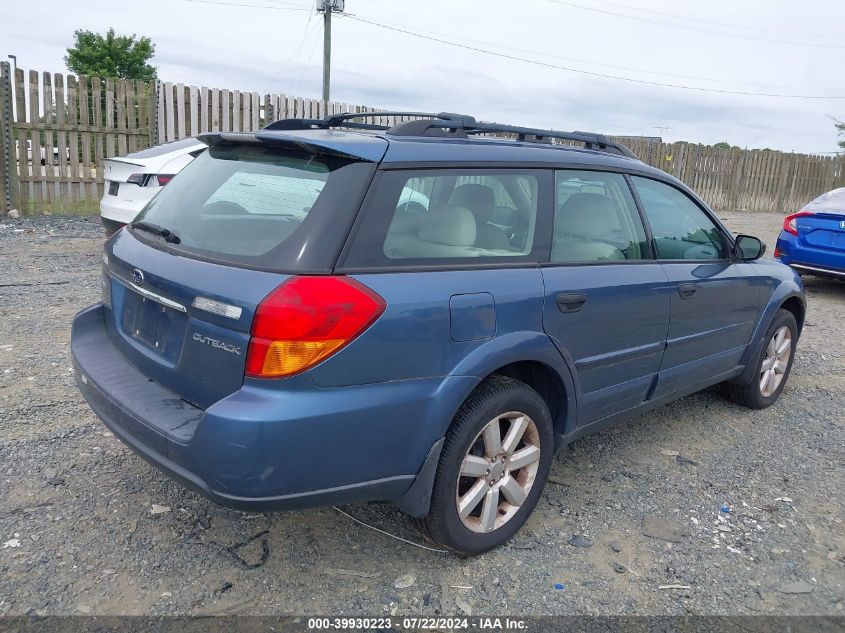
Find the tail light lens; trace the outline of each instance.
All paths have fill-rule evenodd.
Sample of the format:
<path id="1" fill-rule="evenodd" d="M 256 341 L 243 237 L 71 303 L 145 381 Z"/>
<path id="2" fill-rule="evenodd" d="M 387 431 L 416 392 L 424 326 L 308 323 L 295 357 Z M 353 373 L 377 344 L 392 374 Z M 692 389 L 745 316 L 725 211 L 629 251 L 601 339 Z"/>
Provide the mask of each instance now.
<path id="1" fill-rule="evenodd" d="M 797 218 L 807 216 L 813 215 L 813 212 L 802 211 L 797 213 L 786 216 L 784 220 L 783 226 L 783 230 L 791 234 L 796 236 L 798 235 L 797 226 Z"/>
<path id="2" fill-rule="evenodd" d="M 159 186 L 163 186 L 170 182 L 173 178 L 175 174 L 151 174 L 139 173 L 137 174 L 133 174 L 128 177 L 126 182 L 129 183 L 135 184 L 141 187 Z"/>
<path id="3" fill-rule="evenodd" d="M 253 321 L 245 368 L 246 376 L 258 378 L 275 378 L 289 376 L 302 372 L 331 356 L 357 337 L 379 318 L 386 308 L 383 298 L 365 286 L 348 277 L 333 276 L 291 277 L 267 296 L 258 306 Z"/>

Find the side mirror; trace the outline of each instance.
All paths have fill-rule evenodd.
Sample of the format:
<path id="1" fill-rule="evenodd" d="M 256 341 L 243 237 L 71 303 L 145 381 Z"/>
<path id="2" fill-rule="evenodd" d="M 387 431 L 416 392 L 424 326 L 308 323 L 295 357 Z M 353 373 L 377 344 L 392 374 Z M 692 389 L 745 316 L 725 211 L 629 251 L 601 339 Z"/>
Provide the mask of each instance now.
<path id="1" fill-rule="evenodd" d="M 737 259 L 744 261 L 752 261 L 761 258 L 764 254 L 766 250 L 766 246 L 764 242 L 758 238 L 747 235 L 738 235 L 735 240 L 735 244 L 734 253 Z"/>

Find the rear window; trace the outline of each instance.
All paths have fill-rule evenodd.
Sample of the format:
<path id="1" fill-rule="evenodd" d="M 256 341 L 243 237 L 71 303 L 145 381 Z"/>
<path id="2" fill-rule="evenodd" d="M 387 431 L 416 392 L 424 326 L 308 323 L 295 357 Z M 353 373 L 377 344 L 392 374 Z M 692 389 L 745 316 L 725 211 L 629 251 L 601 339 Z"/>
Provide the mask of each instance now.
<path id="1" fill-rule="evenodd" d="M 224 263 L 282 271 L 326 270 L 331 268 L 371 175 L 372 165 L 329 156 L 282 150 L 260 145 L 218 145 L 200 155 L 154 198 L 133 223 L 145 222 L 170 231 L 179 239 L 167 241 L 151 232 L 138 227 L 132 229 L 134 234 L 163 248 Z"/>

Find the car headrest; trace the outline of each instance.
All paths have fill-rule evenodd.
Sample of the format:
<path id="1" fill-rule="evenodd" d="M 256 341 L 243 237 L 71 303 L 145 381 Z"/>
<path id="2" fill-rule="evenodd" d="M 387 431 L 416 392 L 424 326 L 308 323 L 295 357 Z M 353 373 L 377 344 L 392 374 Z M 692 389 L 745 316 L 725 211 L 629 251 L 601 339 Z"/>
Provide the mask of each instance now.
<path id="1" fill-rule="evenodd" d="M 408 211 L 420 214 L 427 212 L 427 207 L 419 202 L 413 201 L 407 201 L 397 206 L 397 211 L 401 210 Z"/>
<path id="2" fill-rule="evenodd" d="M 612 200 L 605 195 L 593 193 L 576 193 L 569 197 L 556 214 L 555 233 L 561 235 L 572 235 L 584 238 L 593 238 L 607 236 L 609 228 L 618 224 L 614 205 Z"/>
<path id="3" fill-rule="evenodd" d="M 425 241 L 454 246 L 473 246 L 476 239 L 476 221 L 471 211 L 465 207 L 452 204 L 447 204 L 430 210 L 424 217 L 421 223 L 419 231 L 419 238 Z"/>
<path id="4" fill-rule="evenodd" d="M 415 211 L 411 210 L 405 205 L 400 205 L 396 211 L 388 229 L 389 233 L 397 234 L 416 235 L 421 225 L 421 214 Z"/>
<path id="5" fill-rule="evenodd" d="M 449 199 L 449 204 L 458 205 L 468 208 L 474 215 L 478 222 L 485 222 L 489 221 L 493 213 L 494 201 L 494 193 L 491 187 L 479 184 L 463 184 L 455 188 Z"/>

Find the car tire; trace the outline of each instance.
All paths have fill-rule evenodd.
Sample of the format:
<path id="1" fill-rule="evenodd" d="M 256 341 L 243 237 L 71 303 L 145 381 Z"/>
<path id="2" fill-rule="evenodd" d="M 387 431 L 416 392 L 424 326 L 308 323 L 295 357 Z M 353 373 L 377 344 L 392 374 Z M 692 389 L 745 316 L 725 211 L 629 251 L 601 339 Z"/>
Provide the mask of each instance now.
<path id="1" fill-rule="evenodd" d="M 773 404 L 779 397 L 788 379 L 792 366 L 798 338 L 797 323 L 793 314 L 786 310 L 780 308 L 770 324 L 755 358 L 755 369 L 752 379 L 745 383 L 723 383 L 722 393 L 728 400 L 752 409 L 763 409 Z"/>
<path id="2" fill-rule="evenodd" d="M 503 544 L 519 530 L 535 507 L 546 482 L 554 453 L 554 428 L 548 406 L 538 393 L 523 382 L 502 376 L 494 376 L 482 382 L 460 407 L 446 435 L 434 481 L 429 513 L 419 523 L 434 540 L 456 552 L 467 555 L 479 554 Z"/>

